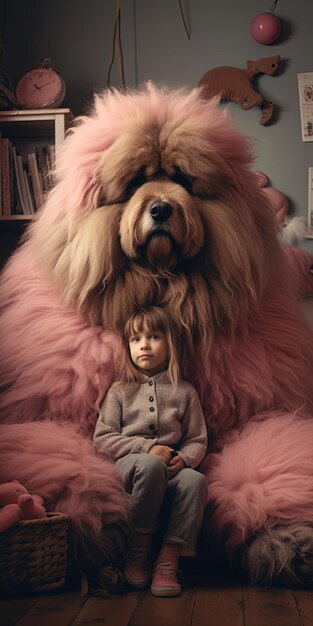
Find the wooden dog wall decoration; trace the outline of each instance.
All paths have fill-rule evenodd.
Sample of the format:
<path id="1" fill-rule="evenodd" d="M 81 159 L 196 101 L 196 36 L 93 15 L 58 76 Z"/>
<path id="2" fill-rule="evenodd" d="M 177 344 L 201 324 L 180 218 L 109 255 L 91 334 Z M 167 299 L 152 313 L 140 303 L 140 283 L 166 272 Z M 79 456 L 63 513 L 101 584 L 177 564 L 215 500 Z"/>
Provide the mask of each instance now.
<path id="1" fill-rule="evenodd" d="M 215 95 L 220 95 L 220 100 L 232 101 L 238 103 L 243 110 L 248 110 L 255 106 L 260 106 L 262 112 L 260 124 L 264 125 L 269 122 L 273 114 L 274 107 L 272 102 L 263 98 L 261 94 L 253 87 L 252 82 L 253 77 L 259 73 L 263 74 L 272 75 L 276 73 L 280 59 L 280 55 L 277 55 L 252 61 L 248 59 L 247 64 L 247 69 L 243 69 L 227 66 L 218 67 L 210 70 L 203 75 L 197 85 L 202 88 L 202 96 L 208 100 Z"/>

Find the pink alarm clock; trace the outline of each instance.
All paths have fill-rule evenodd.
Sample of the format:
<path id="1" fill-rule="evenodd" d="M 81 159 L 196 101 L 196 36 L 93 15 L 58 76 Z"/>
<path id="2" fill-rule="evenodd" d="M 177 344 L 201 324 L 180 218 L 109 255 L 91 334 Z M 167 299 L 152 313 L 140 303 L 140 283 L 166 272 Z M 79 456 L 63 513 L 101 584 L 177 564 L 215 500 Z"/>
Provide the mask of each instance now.
<path id="1" fill-rule="evenodd" d="M 55 108 L 59 107 L 65 98 L 66 90 L 65 84 L 63 79 L 52 64 L 50 59 L 45 59 L 42 64 L 23 75 L 18 82 L 16 90 L 16 94 L 19 104 L 22 108 L 32 108 L 36 109 L 45 108 Z"/>

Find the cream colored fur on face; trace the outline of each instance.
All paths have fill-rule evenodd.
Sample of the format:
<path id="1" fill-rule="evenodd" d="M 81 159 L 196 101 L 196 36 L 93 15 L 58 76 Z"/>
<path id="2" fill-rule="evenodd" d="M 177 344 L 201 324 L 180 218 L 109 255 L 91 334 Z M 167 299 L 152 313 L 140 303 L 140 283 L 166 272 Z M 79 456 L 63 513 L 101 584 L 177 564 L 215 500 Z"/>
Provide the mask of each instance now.
<path id="1" fill-rule="evenodd" d="M 95 324 L 121 330 L 135 306 L 161 305 L 169 308 L 176 321 L 187 328 L 191 339 L 209 345 L 212 329 L 222 323 L 225 327 L 248 313 L 263 295 L 271 256 L 277 253 L 276 233 L 271 212 L 258 188 L 253 196 L 240 194 L 240 185 L 229 172 L 229 166 L 193 120 L 187 120 L 177 126 L 173 120 L 158 124 L 155 119 L 131 119 L 124 124 L 121 134 L 102 155 L 93 174 L 100 184 L 98 207 L 74 218 L 68 214 L 44 234 L 45 262 L 65 301 L 73 304 Z M 151 217 L 150 208 L 159 201 L 169 204 L 173 212 L 166 221 L 158 224 Z"/>

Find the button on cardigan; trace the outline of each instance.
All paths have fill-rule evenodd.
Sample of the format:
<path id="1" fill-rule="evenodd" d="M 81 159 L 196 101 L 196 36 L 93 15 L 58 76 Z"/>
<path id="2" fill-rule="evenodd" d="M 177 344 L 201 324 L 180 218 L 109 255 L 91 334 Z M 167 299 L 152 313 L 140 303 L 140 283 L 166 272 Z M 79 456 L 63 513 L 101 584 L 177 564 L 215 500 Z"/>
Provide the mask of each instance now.
<path id="1" fill-rule="evenodd" d="M 153 445 L 158 444 L 175 448 L 184 461 L 187 467 L 196 468 L 204 457 L 207 446 L 207 430 L 198 394 L 192 385 L 183 379 L 179 381 L 176 390 L 172 385 L 166 372 L 162 372 L 152 377 L 146 378 L 138 385 L 125 383 L 113 384 L 107 393 L 100 410 L 94 436 L 94 441 L 98 451 L 105 454 L 115 461 L 128 454 L 135 453 L 148 452 Z M 151 401 L 155 411 L 151 411 Z"/>

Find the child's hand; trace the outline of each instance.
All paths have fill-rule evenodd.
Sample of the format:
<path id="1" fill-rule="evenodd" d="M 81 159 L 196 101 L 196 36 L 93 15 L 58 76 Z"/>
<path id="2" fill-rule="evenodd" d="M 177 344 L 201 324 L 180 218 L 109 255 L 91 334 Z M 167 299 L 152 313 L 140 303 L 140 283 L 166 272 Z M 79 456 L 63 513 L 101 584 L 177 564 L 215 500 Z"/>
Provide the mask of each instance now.
<path id="1" fill-rule="evenodd" d="M 173 476 L 180 472 L 181 470 L 185 468 L 185 462 L 178 454 L 171 459 L 169 468 L 169 472 L 170 476 Z"/>
<path id="2" fill-rule="evenodd" d="M 166 465 L 170 465 L 171 457 L 172 459 L 172 454 L 174 451 L 173 449 L 167 446 L 163 445 L 156 444 L 150 448 L 149 453 L 150 454 L 161 456 L 164 461 Z"/>

